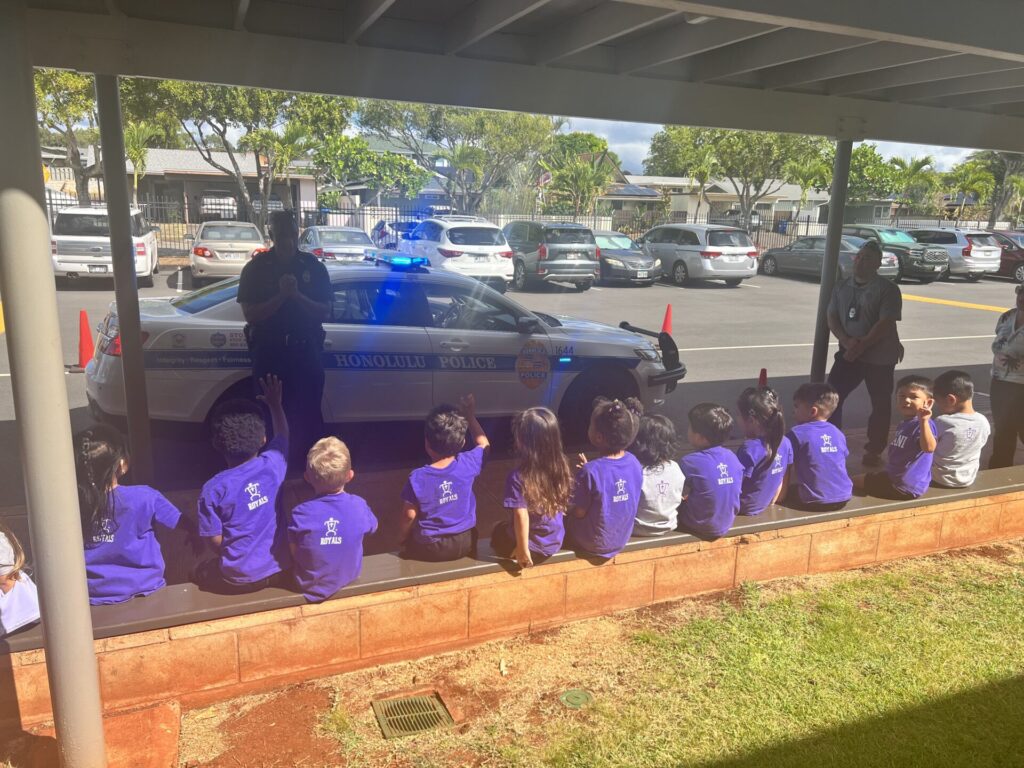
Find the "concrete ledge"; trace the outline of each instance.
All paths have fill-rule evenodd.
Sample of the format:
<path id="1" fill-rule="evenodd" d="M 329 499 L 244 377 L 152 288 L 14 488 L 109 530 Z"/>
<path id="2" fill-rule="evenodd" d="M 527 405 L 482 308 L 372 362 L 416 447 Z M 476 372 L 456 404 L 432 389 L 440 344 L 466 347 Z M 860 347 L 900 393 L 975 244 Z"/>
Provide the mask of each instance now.
<path id="1" fill-rule="evenodd" d="M 519 575 L 488 551 L 477 558 L 442 565 L 405 561 L 390 553 L 367 557 L 361 578 L 327 603 L 307 605 L 300 596 L 274 589 L 239 598 L 201 593 L 193 585 L 178 585 L 122 605 L 94 607 L 96 645 L 105 709 L 113 713 L 173 700 L 184 708 L 353 669 L 465 647 L 489 639 L 529 633 L 581 618 L 736 586 L 745 581 L 842 570 L 894 559 L 1024 536 L 1024 468 L 985 472 L 972 489 L 960 491 L 934 489 L 914 503 L 855 499 L 842 511 L 815 515 L 776 506 L 757 518 L 740 518 L 728 536 L 709 543 L 684 534 L 634 540 L 613 560 L 600 566 L 566 551 Z M 0 685 L 0 727 L 31 727 L 51 719 L 45 660 L 39 628 L 9 638 L 0 654 L 0 676 L 9 675 L 10 685 Z"/>

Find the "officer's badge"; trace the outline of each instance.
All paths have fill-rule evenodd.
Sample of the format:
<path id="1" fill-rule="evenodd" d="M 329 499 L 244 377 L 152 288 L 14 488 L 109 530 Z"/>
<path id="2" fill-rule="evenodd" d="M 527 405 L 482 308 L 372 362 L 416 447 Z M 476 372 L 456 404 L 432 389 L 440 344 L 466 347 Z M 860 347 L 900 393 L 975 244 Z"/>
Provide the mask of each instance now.
<path id="1" fill-rule="evenodd" d="M 309 271 L 308 270 L 303 272 L 303 282 L 308 283 L 310 283 L 311 279 L 311 276 Z"/>

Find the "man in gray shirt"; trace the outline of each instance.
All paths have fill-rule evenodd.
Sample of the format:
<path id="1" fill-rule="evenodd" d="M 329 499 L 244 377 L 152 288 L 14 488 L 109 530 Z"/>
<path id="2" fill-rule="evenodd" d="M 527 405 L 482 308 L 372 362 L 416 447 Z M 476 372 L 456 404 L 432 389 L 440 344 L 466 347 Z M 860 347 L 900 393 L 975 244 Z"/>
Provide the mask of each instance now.
<path id="1" fill-rule="evenodd" d="M 833 292 L 828 310 L 828 326 L 839 342 L 840 346 L 827 380 L 839 392 L 840 402 L 830 421 L 841 429 L 844 400 L 862 383 L 866 384 L 872 407 L 868 422 L 868 437 L 863 460 L 864 466 L 881 466 L 881 454 L 887 445 L 891 416 L 895 366 L 903 358 L 903 347 L 900 342 L 896 324 L 901 319 L 902 297 L 899 288 L 893 283 L 876 275 L 882 260 L 881 246 L 874 240 L 869 240 L 861 247 L 854 260 L 853 275 L 837 284 Z"/>

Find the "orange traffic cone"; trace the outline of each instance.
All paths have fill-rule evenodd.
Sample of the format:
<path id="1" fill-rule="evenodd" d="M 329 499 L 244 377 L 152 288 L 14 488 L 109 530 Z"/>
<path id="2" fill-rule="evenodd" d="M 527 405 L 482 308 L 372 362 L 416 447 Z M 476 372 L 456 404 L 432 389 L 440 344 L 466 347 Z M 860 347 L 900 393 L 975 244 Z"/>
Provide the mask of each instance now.
<path id="1" fill-rule="evenodd" d="M 763 388 L 768 386 L 767 368 L 762 368 L 759 375 L 758 382 L 758 386 Z"/>
<path id="2" fill-rule="evenodd" d="M 84 370 L 88 363 L 94 355 L 94 345 L 87 314 L 85 310 L 80 310 L 79 336 L 78 353 L 79 351 L 78 367 Z"/>
<path id="3" fill-rule="evenodd" d="M 662 333 L 666 333 L 672 336 L 672 305 L 668 303 L 666 310 L 661 330 Z"/>

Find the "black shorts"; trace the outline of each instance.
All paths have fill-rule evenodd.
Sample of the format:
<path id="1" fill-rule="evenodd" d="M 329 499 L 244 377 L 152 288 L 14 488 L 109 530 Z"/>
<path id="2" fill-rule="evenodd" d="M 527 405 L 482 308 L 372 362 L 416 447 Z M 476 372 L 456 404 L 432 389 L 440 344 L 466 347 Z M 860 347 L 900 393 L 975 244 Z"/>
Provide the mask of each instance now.
<path id="1" fill-rule="evenodd" d="M 915 494 L 908 493 L 895 487 L 887 473 L 884 472 L 868 473 L 864 480 L 864 489 L 867 495 L 883 499 L 901 501 L 908 501 L 917 498 Z"/>
<path id="2" fill-rule="evenodd" d="M 801 501 L 795 487 L 789 493 L 784 501 L 784 506 L 798 511 L 823 513 L 828 512 L 838 511 L 844 508 L 849 500 L 823 503 L 817 502 L 805 502 Z"/>
<path id="3" fill-rule="evenodd" d="M 220 562 L 218 558 L 211 558 L 198 564 L 193 573 L 193 581 L 201 590 L 218 594 L 231 595 L 249 594 L 270 587 L 293 588 L 289 575 L 283 572 L 279 572 L 263 579 L 243 584 L 237 584 L 226 581 L 223 576 L 220 569 Z"/>
<path id="4" fill-rule="evenodd" d="M 401 553 L 403 558 L 431 562 L 440 562 L 451 561 L 470 556 L 475 553 L 477 539 L 477 531 L 475 527 L 461 533 L 427 538 L 420 535 L 415 531 L 411 534 L 405 544 Z"/>
<path id="5" fill-rule="evenodd" d="M 500 557 L 511 558 L 515 553 L 517 542 L 513 523 L 505 521 L 497 524 L 492 532 L 490 541 L 493 552 Z M 549 557 L 531 549 L 530 553 L 533 563 L 537 564 L 545 560 Z"/>

